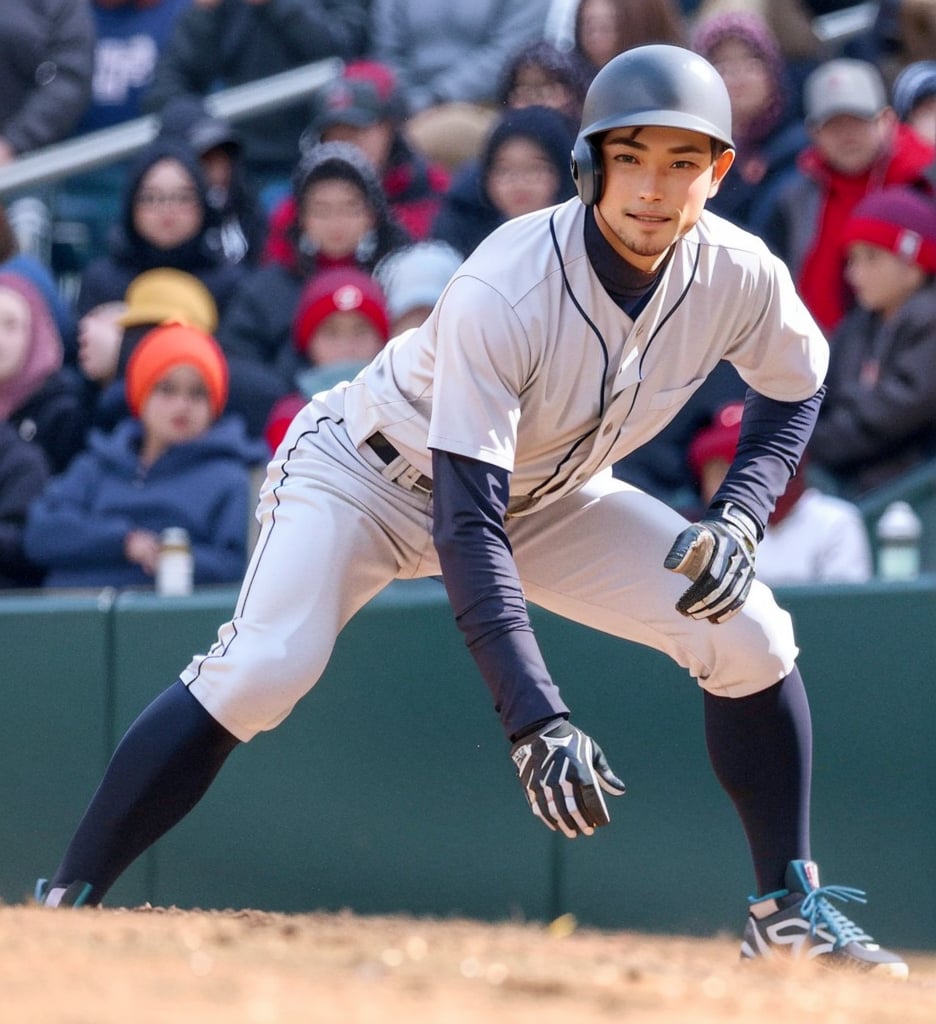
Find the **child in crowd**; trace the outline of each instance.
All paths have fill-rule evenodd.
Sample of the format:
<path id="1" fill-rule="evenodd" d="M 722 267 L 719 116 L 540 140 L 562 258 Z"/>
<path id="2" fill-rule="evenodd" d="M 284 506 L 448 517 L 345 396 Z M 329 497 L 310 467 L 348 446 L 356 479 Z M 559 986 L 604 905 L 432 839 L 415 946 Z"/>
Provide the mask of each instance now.
<path id="1" fill-rule="evenodd" d="M 175 324 L 155 328 L 144 337 L 129 360 L 126 376 L 127 399 L 132 414 L 108 435 L 92 430 L 86 450 L 76 457 L 65 473 L 51 481 L 29 511 L 24 540 L 27 557 L 47 570 L 45 587 L 145 586 L 153 583 L 162 531 L 169 527 L 185 527 L 192 541 L 195 584 L 229 583 L 239 579 L 246 567 L 251 466 L 267 458 L 264 446 L 247 440 L 240 418 L 221 417 L 227 398 L 228 374 L 224 356 L 214 339 L 196 328 Z"/>
<path id="2" fill-rule="evenodd" d="M 818 582 L 865 582 L 872 576 L 872 559 L 870 543 L 860 512 L 854 504 L 806 485 L 805 463 L 801 462 L 798 472 L 793 476 L 770 517 L 757 553 L 756 576 L 770 586 Z M 712 421 L 696 435 L 689 447 L 688 459 L 698 481 L 703 509 L 707 506 L 723 481 L 737 450 L 744 402 L 734 402 L 721 408 Z"/>
<path id="3" fill-rule="evenodd" d="M 128 414 L 124 377 L 129 359 L 139 342 L 151 328 L 167 322 L 175 322 L 195 327 L 208 334 L 213 334 L 218 324 L 217 308 L 211 294 L 197 277 L 166 266 L 143 272 L 132 280 L 122 300 L 102 303 L 86 313 L 79 322 L 79 365 L 88 383 L 93 425 L 108 430 Z"/>
<path id="4" fill-rule="evenodd" d="M 843 494 L 855 497 L 898 476 L 911 467 L 936 454 L 936 199 L 907 187 L 891 187 L 869 195 L 857 205 L 844 230 L 847 279 L 856 296 L 857 305 L 830 337 L 831 357 L 826 394 L 809 448 L 813 460 L 834 477 Z"/>
<path id="5" fill-rule="evenodd" d="M 271 451 L 275 451 L 295 413 L 317 392 L 326 390 L 343 380 L 350 380 L 377 355 L 389 338 L 388 314 L 385 297 L 380 286 L 373 277 L 355 267 L 332 269 L 314 277 L 305 287 L 299 302 L 293 326 L 293 339 L 296 362 L 293 378 L 295 391 L 281 399 L 273 408 L 265 433 Z"/>
<path id="6" fill-rule="evenodd" d="M 0 421 L 8 421 L 23 440 L 40 448 L 52 472 L 61 472 L 84 443 L 87 422 L 81 381 L 74 370 L 63 366 L 63 347 L 61 338 L 50 311 L 37 288 L 24 276 L 4 269 L 0 274 Z"/>

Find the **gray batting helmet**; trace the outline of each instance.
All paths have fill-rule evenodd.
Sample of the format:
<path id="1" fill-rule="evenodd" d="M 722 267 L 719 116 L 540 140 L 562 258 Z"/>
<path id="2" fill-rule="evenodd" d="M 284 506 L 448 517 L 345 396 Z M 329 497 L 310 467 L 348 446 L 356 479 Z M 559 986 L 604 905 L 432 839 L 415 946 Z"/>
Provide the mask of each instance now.
<path id="1" fill-rule="evenodd" d="M 585 96 L 581 126 L 572 153 L 572 174 L 582 201 L 590 206 L 599 200 L 601 190 L 601 156 L 592 140 L 612 128 L 635 126 L 657 126 L 681 128 L 706 134 L 732 148 L 730 99 L 723 79 L 707 60 L 693 51 L 672 45 L 653 44 L 634 48 L 618 54 L 598 71 Z"/>

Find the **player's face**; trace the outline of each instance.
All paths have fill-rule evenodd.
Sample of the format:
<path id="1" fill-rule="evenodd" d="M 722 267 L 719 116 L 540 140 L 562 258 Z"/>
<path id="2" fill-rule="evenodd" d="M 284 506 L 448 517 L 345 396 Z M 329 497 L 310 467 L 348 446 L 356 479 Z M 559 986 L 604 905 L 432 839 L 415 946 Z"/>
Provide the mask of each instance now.
<path id="1" fill-rule="evenodd" d="M 603 174 L 602 195 L 596 207 L 598 224 L 604 236 L 620 255 L 642 271 L 653 271 L 661 263 L 672 244 L 692 228 L 733 162 L 734 154 L 730 149 L 713 160 L 711 139 L 706 135 L 683 129 L 653 126 L 647 127 L 611 129 L 601 143 Z"/>

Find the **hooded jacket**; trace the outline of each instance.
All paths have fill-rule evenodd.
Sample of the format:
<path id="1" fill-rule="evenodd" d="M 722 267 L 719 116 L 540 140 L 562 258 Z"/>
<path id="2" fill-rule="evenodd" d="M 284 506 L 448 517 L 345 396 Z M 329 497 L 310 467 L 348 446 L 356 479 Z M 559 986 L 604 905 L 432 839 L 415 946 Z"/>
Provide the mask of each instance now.
<path id="1" fill-rule="evenodd" d="M 130 282 L 142 272 L 159 267 L 169 267 L 189 273 L 201 280 L 211 293 L 220 312 L 232 297 L 244 275 L 246 268 L 226 261 L 211 240 L 215 226 L 208 200 L 207 185 L 197 156 L 190 146 L 175 138 L 159 137 L 139 154 L 128 170 L 123 196 L 120 219 L 111 238 L 109 253 L 92 261 L 83 271 L 77 303 L 79 317 L 101 303 L 123 299 Z M 153 165 L 164 158 L 176 159 L 187 169 L 196 190 L 202 215 L 202 226 L 196 235 L 175 248 L 165 249 L 154 246 L 140 235 L 134 225 L 134 202 L 144 176 Z"/>
<path id="2" fill-rule="evenodd" d="M 566 117 L 551 108 L 531 106 L 506 111 L 493 129 L 479 159 L 468 163 L 456 174 L 431 231 L 432 237 L 449 243 L 467 257 L 483 239 L 508 219 L 493 203 L 488 192 L 486 180 L 495 158 L 504 144 L 518 137 L 531 140 L 543 150 L 559 175 L 559 186 L 551 202 L 560 203 L 575 195 L 575 187 L 570 171 L 570 155 L 575 136 L 575 129 Z"/>
<path id="3" fill-rule="evenodd" d="M 151 586 L 154 580 L 124 557 L 124 540 L 133 528 L 159 532 L 170 526 L 183 526 L 191 535 L 195 584 L 230 583 L 239 580 L 245 568 L 250 506 L 250 467 L 269 457 L 263 443 L 249 441 L 238 417 L 224 417 L 197 439 L 172 447 L 146 469 L 138 461 L 143 426 L 135 419 L 125 419 L 110 435 L 92 430 L 86 450 L 76 457 L 65 473 L 53 479 L 30 509 L 24 536 L 24 548 L 30 560 L 48 570 L 45 587 Z"/>
<path id="4" fill-rule="evenodd" d="M 228 355 L 254 359 L 278 369 L 286 386 L 291 388 L 295 362 L 291 335 L 293 319 L 303 287 L 314 274 L 334 266 L 354 266 L 370 274 L 383 256 L 412 242 L 412 238 L 394 217 L 376 172 L 358 148 L 344 142 L 326 142 L 316 146 L 298 163 L 293 184 L 295 200 L 300 208 L 307 189 L 315 182 L 337 178 L 350 182 L 362 193 L 375 215 L 376 228 L 353 255 L 336 262 L 308 250 L 295 226 L 290 241 L 297 258 L 291 266 L 273 262 L 252 271 L 221 321 L 217 337 Z"/>

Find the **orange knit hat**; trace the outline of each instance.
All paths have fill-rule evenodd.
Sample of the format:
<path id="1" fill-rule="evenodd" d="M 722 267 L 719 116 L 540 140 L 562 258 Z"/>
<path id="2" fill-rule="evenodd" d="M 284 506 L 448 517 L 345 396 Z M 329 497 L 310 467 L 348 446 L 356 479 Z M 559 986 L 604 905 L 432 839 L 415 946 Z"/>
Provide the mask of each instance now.
<path id="1" fill-rule="evenodd" d="M 203 378 L 209 394 L 213 414 L 216 418 L 223 411 L 228 395 L 228 366 L 223 352 L 213 337 L 196 328 L 176 323 L 159 326 L 147 332 L 140 340 L 128 361 L 126 373 L 126 391 L 129 408 L 134 416 L 138 416 L 154 387 L 166 374 L 179 365 L 193 366 Z"/>

